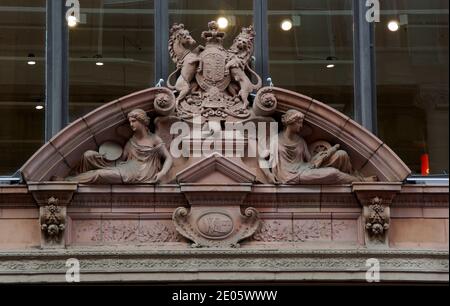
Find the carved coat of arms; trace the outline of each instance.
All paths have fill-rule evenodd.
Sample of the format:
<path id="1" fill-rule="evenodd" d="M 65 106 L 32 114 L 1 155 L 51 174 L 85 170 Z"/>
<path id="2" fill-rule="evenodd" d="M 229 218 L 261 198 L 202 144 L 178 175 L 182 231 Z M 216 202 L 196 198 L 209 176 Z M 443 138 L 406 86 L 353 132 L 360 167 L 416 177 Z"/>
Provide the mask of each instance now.
<path id="1" fill-rule="evenodd" d="M 208 24 L 210 30 L 202 32 L 202 38 L 206 41 L 205 46 L 194 47 L 196 42 L 182 24 L 174 24 L 171 29 L 169 43 L 169 52 L 172 59 L 177 65 L 177 69 L 169 76 L 168 87 L 176 92 L 177 96 L 176 112 L 180 119 L 190 119 L 196 116 L 201 116 L 205 119 L 212 120 L 237 120 L 246 118 L 250 116 L 248 98 L 251 92 L 259 89 L 262 84 L 261 79 L 250 67 L 251 56 L 253 52 L 254 32 L 252 27 L 243 28 L 241 33 L 237 36 L 229 49 L 223 48 L 223 40 L 226 34 L 219 31 L 217 23 L 213 21 Z M 256 85 L 251 81 L 252 77 L 256 80 Z M 176 81 L 173 85 L 171 81 L 176 77 Z"/>

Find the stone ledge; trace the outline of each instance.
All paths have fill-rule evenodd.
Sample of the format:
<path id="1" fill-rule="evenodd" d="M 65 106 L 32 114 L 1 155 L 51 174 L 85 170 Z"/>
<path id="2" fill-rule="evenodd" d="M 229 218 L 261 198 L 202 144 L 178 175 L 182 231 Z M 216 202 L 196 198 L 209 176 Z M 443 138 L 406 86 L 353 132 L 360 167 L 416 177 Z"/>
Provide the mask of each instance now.
<path id="1" fill-rule="evenodd" d="M 400 282 L 448 282 L 449 262 L 448 251 L 416 250 L 375 250 L 359 249 L 337 250 L 233 250 L 227 249 L 205 250 L 165 250 L 133 249 L 124 250 L 109 248 L 93 248 L 89 249 L 39 250 L 0 252 L 0 282 L 64 282 L 66 270 L 65 259 L 76 258 L 80 260 L 81 278 L 83 282 L 100 281 L 119 281 L 123 280 L 156 282 L 161 281 L 194 281 L 211 280 L 220 281 L 229 280 L 252 281 L 258 280 L 273 281 L 356 281 L 365 282 L 366 264 L 367 258 L 376 258 L 380 260 L 381 280 Z"/>

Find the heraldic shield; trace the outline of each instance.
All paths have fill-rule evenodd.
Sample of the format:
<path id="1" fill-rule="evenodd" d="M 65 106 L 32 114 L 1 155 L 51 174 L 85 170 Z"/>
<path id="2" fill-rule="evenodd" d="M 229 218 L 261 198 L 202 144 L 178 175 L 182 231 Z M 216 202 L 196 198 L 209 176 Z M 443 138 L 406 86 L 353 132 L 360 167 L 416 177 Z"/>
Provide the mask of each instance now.
<path id="1" fill-rule="evenodd" d="M 206 42 L 205 46 L 195 46 L 196 42 L 182 24 L 174 24 L 170 30 L 169 51 L 173 62 L 177 64 L 177 70 L 170 75 L 167 84 L 174 92 L 177 97 L 176 104 L 176 115 L 183 120 L 190 120 L 196 116 L 201 116 L 202 120 L 227 121 L 237 121 L 251 117 L 249 99 L 251 93 L 257 91 L 262 85 L 261 78 L 250 68 L 251 56 L 253 52 L 254 33 L 253 27 L 243 28 L 241 32 L 235 39 L 229 49 L 223 48 L 223 40 L 226 33 L 220 32 L 216 21 L 208 23 L 209 30 L 202 32 L 202 37 Z M 171 81 L 174 76 L 177 76 L 176 83 L 172 86 Z M 258 80 L 256 84 L 252 83 L 251 78 Z"/>
<path id="2" fill-rule="evenodd" d="M 202 65 L 201 71 L 196 73 L 196 79 L 200 87 L 207 92 L 213 89 L 216 91 L 223 91 L 227 88 L 230 83 L 231 79 L 230 74 L 226 70 L 226 64 L 228 55 L 226 51 L 219 46 L 215 45 L 210 45 L 199 55 Z"/>

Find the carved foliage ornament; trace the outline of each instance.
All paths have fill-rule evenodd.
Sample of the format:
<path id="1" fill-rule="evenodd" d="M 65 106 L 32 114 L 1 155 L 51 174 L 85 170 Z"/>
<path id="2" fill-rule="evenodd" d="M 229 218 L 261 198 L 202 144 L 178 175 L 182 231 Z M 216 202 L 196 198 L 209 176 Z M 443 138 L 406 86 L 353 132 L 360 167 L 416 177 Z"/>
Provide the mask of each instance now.
<path id="1" fill-rule="evenodd" d="M 48 199 L 48 205 L 45 206 L 45 212 L 41 216 L 40 220 L 41 224 L 41 228 L 47 240 L 53 242 L 59 242 L 65 229 L 65 217 L 61 210 L 58 206 L 58 199 L 53 197 Z"/>
<path id="2" fill-rule="evenodd" d="M 382 199 L 378 197 L 375 197 L 371 199 L 366 215 L 366 226 L 365 226 L 368 231 L 369 235 L 377 237 L 383 236 L 385 233 L 385 231 L 389 229 L 389 216 L 385 210 Z"/>

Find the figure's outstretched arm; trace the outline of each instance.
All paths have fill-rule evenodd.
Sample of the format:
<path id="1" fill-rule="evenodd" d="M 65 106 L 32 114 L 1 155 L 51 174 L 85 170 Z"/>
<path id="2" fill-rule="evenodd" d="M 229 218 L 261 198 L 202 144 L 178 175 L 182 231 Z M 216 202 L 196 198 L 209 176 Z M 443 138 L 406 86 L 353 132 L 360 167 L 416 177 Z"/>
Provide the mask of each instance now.
<path id="1" fill-rule="evenodd" d="M 129 147 L 130 149 L 130 144 L 131 143 L 127 142 L 123 150 L 121 157 L 120 156 L 119 160 L 124 161 L 126 161 L 128 157 Z"/>
<path id="2" fill-rule="evenodd" d="M 259 162 L 260 168 L 270 183 L 277 184 L 279 184 L 279 182 L 274 175 L 269 167 L 270 154 L 269 150 L 265 150 L 267 151 L 262 151 L 262 152 L 259 156 Z"/>
<path id="3" fill-rule="evenodd" d="M 325 151 L 323 151 L 315 155 L 311 161 L 315 168 L 318 168 L 336 152 L 340 147 L 340 146 L 341 145 L 337 144 Z"/>
<path id="4" fill-rule="evenodd" d="M 160 145 L 162 145 L 161 152 L 164 159 L 164 163 L 161 170 L 156 174 L 154 181 L 156 183 L 161 181 L 162 177 L 166 175 L 172 166 L 173 162 L 173 159 L 169 152 L 163 143 Z"/>

